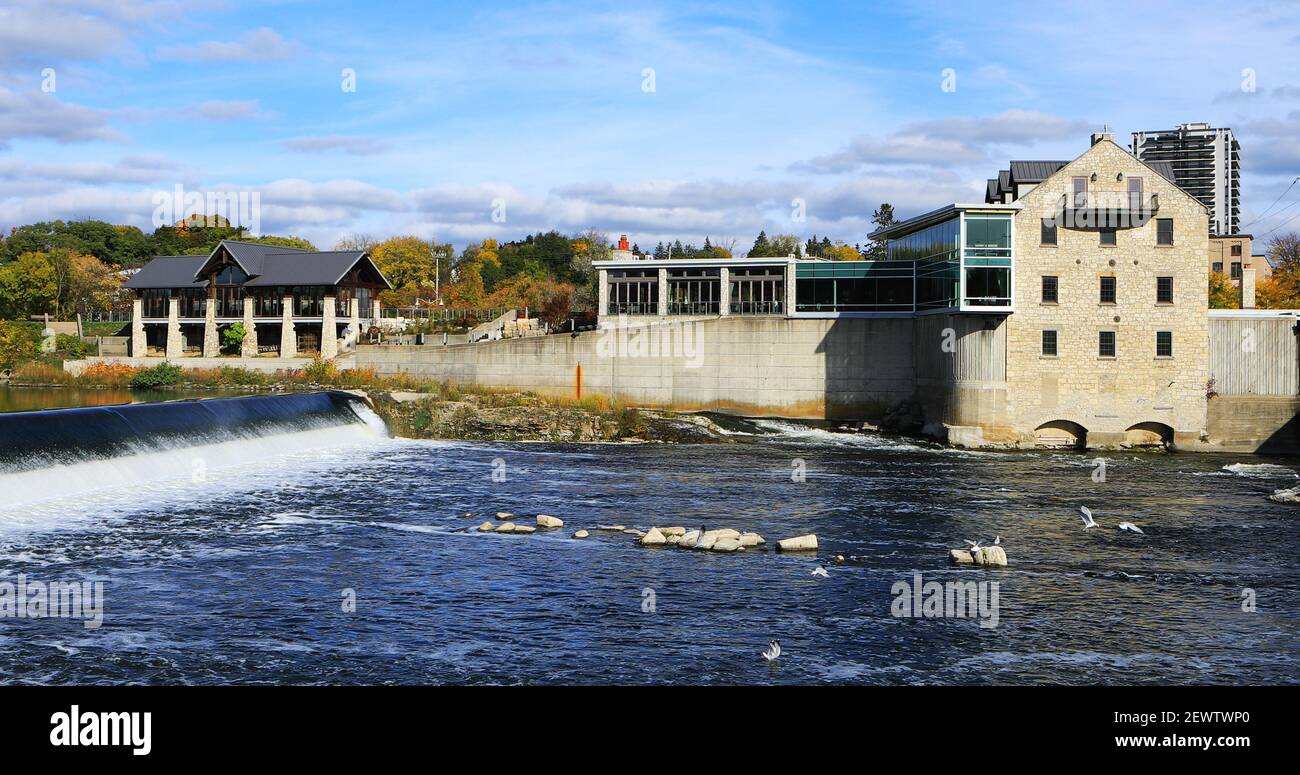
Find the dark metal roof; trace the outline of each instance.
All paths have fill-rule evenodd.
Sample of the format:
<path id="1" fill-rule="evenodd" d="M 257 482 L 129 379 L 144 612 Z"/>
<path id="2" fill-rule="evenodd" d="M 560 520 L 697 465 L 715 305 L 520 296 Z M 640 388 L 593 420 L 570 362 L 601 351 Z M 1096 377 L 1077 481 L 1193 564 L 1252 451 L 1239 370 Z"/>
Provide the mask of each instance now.
<path id="1" fill-rule="evenodd" d="M 1177 185 L 1173 166 L 1171 162 L 1165 161 L 1146 161 L 1145 163 L 1163 177 Z"/>
<path id="2" fill-rule="evenodd" d="M 310 253 L 305 250 L 276 245 L 244 242 L 229 240 L 222 240 L 218 247 L 225 247 L 250 277 L 263 274 L 263 263 L 266 257 L 271 254 L 300 253 Z"/>
<path id="3" fill-rule="evenodd" d="M 261 273 L 244 284 L 251 287 L 306 285 L 333 285 L 338 283 L 357 262 L 367 255 L 366 251 L 334 251 L 314 253 L 300 251 L 288 253 L 266 253 L 261 256 Z"/>
<path id="4" fill-rule="evenodd" d="M 986 202 L 992 202 L 996 201 L 999 195 L 998 179 L 987 179 L 986 196 Z"/>
<path id="5" fill-rule="evenodd" d="M 1015 184 L 1028 183 L 1039 183 L 1046 179 L 1069 163 L 1065 161 L 1014 161 L 1010 161 L 1010 176 Z"/>
<path id="6" fill-rule="evenodd" d="M 208 259 L 208 255 L 187 255 L 183 256 L 164 256 L 156 257 L 134 274 L 124 284 L 125 288 L 140 289 L 202 287 L 206 285 L 206 281 L 195 281 L 195 275 Z"/>

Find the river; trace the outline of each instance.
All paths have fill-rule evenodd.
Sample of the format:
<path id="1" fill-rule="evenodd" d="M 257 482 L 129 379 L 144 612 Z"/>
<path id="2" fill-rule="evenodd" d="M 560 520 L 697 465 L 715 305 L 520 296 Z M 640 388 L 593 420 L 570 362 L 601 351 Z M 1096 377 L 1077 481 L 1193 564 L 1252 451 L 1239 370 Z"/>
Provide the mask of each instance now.
<path id="1" fill-rule="evenodd" d="M 0 580 L 92 580 L 104 583 L 103 625 L 92 630 L 77 620 L 0 618 L 0 682 L 73 683 L 874 684 L 1300 683 L 1300 540 L 1296 508 L 1266 500 L 1274 488 L 1294 486 L 1298 461 L 1238 455 L 1107 453 L 1102 482 L 1094 454 L 1066 452 L 972 452 L 876 435 L 837 433 L 779 421 L 733 423 L 731 443 L 706 445 L 548 445 L 411 441 L 387 438 L 364 421 L 304 430 L 42 469 L 37 487 L 31 471 L 0 473 Z M 726 554 L 640 546 L 631 535 L 603 532 L 573 540 L 574 529 L 609 524 L 755 529 L 769 540 L 815 532 L 822 548 L 811 557 L 760 550 Z M 896 586 L 918 573 L 927 581 L 998 582 L 998 619 L 895 617 Z M 525 536 L 464 532 L 498 511 L 561 516 L 566 527 Z M 948 548 L 999 536 L 1011 563 L 1005 570 L 948 566 Z M 759 655 L 771 639 L 780 639 L 783 655 L 770 664 Z M 1085 531 L 1078 506 L 1089 505 L 1101 527 Z M 1143 536 L 1114 529 L 1121 519 L 1140 525 Z"/>

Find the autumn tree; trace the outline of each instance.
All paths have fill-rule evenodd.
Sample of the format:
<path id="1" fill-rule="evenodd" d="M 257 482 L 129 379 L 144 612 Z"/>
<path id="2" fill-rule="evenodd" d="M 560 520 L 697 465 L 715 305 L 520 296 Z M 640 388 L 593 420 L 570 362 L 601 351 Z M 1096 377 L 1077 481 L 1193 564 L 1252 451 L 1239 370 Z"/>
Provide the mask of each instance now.
<path id="1" fill-rule="evenodd" d="M 433 247 L 430 243 L 415 236 L 403 236 L 392 238 L 379 243 L 370 250 L 371 257 L 384 276 L 398 289 L 407 289 L 428 290 L 430 296 L 435 285 L 436 262 Z"/>
<path id="2" fill-rule="evenodd" d="M 1240 307 L 1240 294 L 1238 289 L 1234 287 L 1229 278 L 1221 272 L 1211 272 L 1209 276 L 1208 291 L 1209 307 L 1213 309 L 1235 309 Z"/>

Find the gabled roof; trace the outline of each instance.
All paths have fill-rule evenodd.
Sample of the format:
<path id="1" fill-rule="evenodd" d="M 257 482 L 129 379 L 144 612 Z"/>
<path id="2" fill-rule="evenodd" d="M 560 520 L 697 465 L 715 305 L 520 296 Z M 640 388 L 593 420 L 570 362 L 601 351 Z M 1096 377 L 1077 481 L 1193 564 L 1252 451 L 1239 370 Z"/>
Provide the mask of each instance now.
<path id="1" fill-rule="evenodd" d="M 230 240 L 222 240 L 213 251 L 213 255 L 224 246 L 244 271 L 251 276 L 263 274 L 263 264 L 266 257 L 271 254 L 298 253 L 309 253 L 309 251 L 277 245 L 245 242 Z"/>
<path id="2" fill-rule="evenodd" d="M 195 275 L 208 260 L 208 255 L 185 255 L 181 256 L 162 256 L 156 257 L 135 273 L 124 283 L 124 287 L 135 289 L 181 288 L 188 287 L 203 287 L 206 283 L 200 280 L 195 280 Z"/>
<path id="3" fill-rule="evenodd" d="M 999 181 L 996 179 L 988 179 L 986 187 L 986 202 L 994 202 L 999 196 Z"/>
<path id="4" fill-rule="evenodd" d="M 1012 160 L 1010 164 L 1010 176 L 1015 184 L 1028 183 L 1040 183 L 1070 162 L 1057 160 L 1047 161 L 1020 161 Z"/>
<path id="5" fill-rule="evenodd" d="M 369 261 L 367 251 L 332 251 L 311 253 L 302 251 L 279 253 L 268 253 L 262 256 L 262 270 L 259 275 L 250 279 L 245 285 L 251 287 L 305 285 L 335 285 L 363 258 Z M 391 286 L 385 278 L 384 282 Z"/>

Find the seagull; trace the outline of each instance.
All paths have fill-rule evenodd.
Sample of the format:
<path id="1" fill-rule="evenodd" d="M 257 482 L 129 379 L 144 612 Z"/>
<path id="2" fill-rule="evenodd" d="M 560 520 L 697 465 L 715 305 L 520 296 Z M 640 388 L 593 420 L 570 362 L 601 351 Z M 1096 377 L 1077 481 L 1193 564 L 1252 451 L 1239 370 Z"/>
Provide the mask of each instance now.
<path id="1" fill-rule="evenodd" d="M 994 545 L 1000 545 L 1000 536 L 995 536 L 995 537 L 992 543 Z"/>
<path id="2" fill-rule="evenodd" d="M 1098 526 L 1094 519 L 1093 519 L 1091 511 L 1085 506 L 1081 506 L 1080 510 L 1085 529 L 1089 529 Z"/>
<path id="3" fill-rule="evenodd" d="M 963 542 L 970 546 L 969 552 L 973 554 L 979 551 L 982 548 L 978 542 L 967 540 Z"/>
<path id="4" fill-rule="evenodd" d="M 1132 523 L 1127 521 L 1119 523 L 1118 529 L 1122 531 L 1129 531 L 1144 534 L 1144 531 Z"/>
<path id="5" fill-rule="evenodd" d="M 781 656 L 781 648 L 778 640 L 772 640 L 769 644 L 769 648 L 761 653 L 764 659 L 769 662 L 772 662 Z"/>
<path id="6" fill-rule="evenodd" d="M 699 547 L 702 541 L 705 530 L 705 526 L 702 524 L 699 529 L 696 539 L 694 543 L 693 548 Z"/>
<path id="7" fill-rule="evenodd" d="M 824 567 L 819 565 L 810 574 L 815 577 L 821 577 L 825 578 L 829 576 L 828 572 Z"/>

